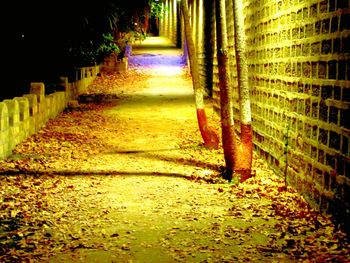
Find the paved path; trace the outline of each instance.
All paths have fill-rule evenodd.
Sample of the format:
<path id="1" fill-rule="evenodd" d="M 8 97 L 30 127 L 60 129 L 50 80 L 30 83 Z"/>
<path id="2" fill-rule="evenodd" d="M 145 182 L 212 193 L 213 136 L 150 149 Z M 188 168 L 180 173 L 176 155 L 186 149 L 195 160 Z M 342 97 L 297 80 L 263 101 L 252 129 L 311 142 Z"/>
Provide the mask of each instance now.
<path id="1" fill-rule="evenodd" d="M 191 262 L 295 262 L 299 259 L 318 258 L 318 262 L 337 254 L 340 242 L 334 244 L 333 225 L 323 217 L 312 214 L 303 200 L 291 189 L 283 193 L 283 183 L 260 160 L 253 160 L 256 177 L 237 187 L 222 182 L 215 176 L 223 162 L 222 150 L 208 150 L 203 148 L 197 125 L 191 82 L 187 68 L 181 64 L 181 53 L 162 38 L 148 38 L 142 45 L 134 46 L 133 55 L 130 59 L 130 69 L 126 73 L 107 75 L 98 78 L 88 90 L 90 94 L 99 93 L 116 95 L 118 99 L 108 103 L 82 104 L 79 108 L 65 112 L 47 124 L 43 129 L 17 146 L 12 157 L 0 162 L 0 171 L 17 171 L 17 175 L 0 178 L 0 262 L 96 262 L 101 263 L 122 262 L 150 263 Z M 209 121 L 217 125 L 217 119 L 208 106 Z M 217 184 L 209 184 L 197 179 L 203 177 L 213 181 Z M 316 232 L 313 220 L 317 220 L 319 226 Z"/>
<path id="2" fill-rule="evenodd" d="M 104 110 L 104 114 L 116 121 L 120 126 L 113 139 L 109 140 L 110 148 L 97 154 L 81 166 L 89 170 L 114 171 L 118 176 L 99 177 L 93 189 L 74 194 L 79 204 L 86 203 L 84 210 L 80 208 L 73 218 L 82 218 L 82 221 L 74 222 L 77 233 L 87 225 L 96 228 L 85 232 L 91 235 L 91 241 L 87 241 L 88 236 L 84 237 L 88 248 L 79 248 L 65 255 L 59 254 L 52 258 L 52 262 L 60 261 L 65 262 L 75 259 L 87 262 L 216 262 L 228 260 L 242 250 L 237 244 L 242 242 L 231 237 L 237 226 L 237 221 L 233 220 L 229 211 L 232 206 L 232 200 L 220 192 L 217 185 L 200 184 L 187 179 L 193 175 L 209 174 L 213 172 L 212 167 L 218 167 L 222 155 L 217 152 L 201 149 L 196 119 L 191 80 L 182 62 L 180 50 L 173 48 L 165 38 L 150 38 L 141 45 L 133 46 L 133 55 L 130 59 L 130 71 L 142 73 L 141 80 L 135 80 L 131 86 L 124 86 L 121 93 L 119 88 L 110 91 L 122 96 L 116 106 Z M 79 176 L 69 180 L 74 188 L 86 189 L 86 182 L 94 183 L 96 178 L 84 177 L 83 182 Z M 63 193 L 60 200 L 69 207 L 70 196 Z M 91 209 L 99 214 L 96 222 L 92 221 Z M 262 237 L 261 233 L 253 236 L 254 242 Z M 247 225 L 256 226 L 259 222 L 252 222 Z M 105 242 L 101 242 L 101 235 L 105 238 Z M 89 249 L 95 244 L 97 249 Z"/>

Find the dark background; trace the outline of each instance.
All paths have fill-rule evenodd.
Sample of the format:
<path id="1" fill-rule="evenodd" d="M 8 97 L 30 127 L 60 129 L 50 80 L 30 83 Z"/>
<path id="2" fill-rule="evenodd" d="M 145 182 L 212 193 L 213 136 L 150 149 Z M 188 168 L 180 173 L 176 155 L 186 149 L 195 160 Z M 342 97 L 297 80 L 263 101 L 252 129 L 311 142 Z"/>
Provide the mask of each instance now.
<path id="1" fill-rule="evenodd" d="M 82 66 L 90 66 L 87 62 L 74 57 L 74 48 L 84 45 L 93 45 L 97 35 L 111 31 L 110 17 L 114 17 L 115 22 L 114 27 L 125 28 L 127 23 L 131 23 L 133 13 L 144 8 L 148 0 L 133 0 L 123 1 L 103 0 L 96 3 L 80 0 L 66 1 L 48 1 L 44 2 L 28 1 L 15 1 L 1 7 L 2 41 L 1 56 L 3 65 L 0 95 L 0 100 L 8 99 L 28 93 L 30 82 L 44 82 L 48 90 L 54 86 L 59 76 L 67 76 L 72 75 L 72 68 Z"/>

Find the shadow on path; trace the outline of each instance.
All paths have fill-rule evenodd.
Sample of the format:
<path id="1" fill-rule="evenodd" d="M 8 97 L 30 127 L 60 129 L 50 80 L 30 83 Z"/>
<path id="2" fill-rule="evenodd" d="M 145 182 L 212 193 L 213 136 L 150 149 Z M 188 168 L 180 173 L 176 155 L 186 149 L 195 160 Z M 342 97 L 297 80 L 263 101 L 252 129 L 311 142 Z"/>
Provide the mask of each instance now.
<path id="1" fill-rule="evenodd" d="M 0 172 L 0 176 L 11 176 L 15 175 L 36 176 L 48 175 L 53 176 L 109 176 L 113 175 L 128 176 L 145 176 L 170 177 L 189 178 L 187 175 L 178 173 L 170 173 L 150 172 L 128 171 L 107 171 L 109 170 L 98 171 L 90 170 L 92 171 L 81 170 L 77 170 L 71 171 L 67 170 L 57 171 L 36 171 L 26 170 L 24 171 L 17 170 L 11 171 Z"/>

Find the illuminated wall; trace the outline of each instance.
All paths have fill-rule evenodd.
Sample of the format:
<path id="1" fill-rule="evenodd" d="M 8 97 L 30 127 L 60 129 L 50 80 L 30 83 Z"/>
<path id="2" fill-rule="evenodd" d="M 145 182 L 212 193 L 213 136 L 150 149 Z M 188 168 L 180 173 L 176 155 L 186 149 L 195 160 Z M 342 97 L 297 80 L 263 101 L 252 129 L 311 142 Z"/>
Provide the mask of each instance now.
<path id="1" fill-rule="evenodd" d="M 284 176 L 286 166 L 288 182 L 306 197 L 314 206 L 327 210 L 337 216 L 350 219 L 350 62 L 350 0 L 244 0 L 244 9 L 249 65 L 249 82 L 251 90 L 251 100 L 255 150 L 277 173 Z M 215 10 L 214 1 L 190 0 L 189 4 L 193 25 L 202 83 L 213 94 L 215 111 L 219 112 L 218 72 L 216 56 L 215 31 Z M 234 37 L 233 0 L 226 0 L 226 13 L 231 75 L 231 86 L 233 90 L 233 102 L 235 116 L 239 116 Z M 235 120 L 239 129 L 239 120 Z"/>
<path id="2" fill-rule="evenodd" d="M 349 217 L 350 183 L 350 34 L 350 3 L 346 0 L 314 0 L 310 1 L 300 0 L 245 0 L 245 17 L 247 40 L 255 149 L 277 172 L 283 175 L 287 163 L 288 181 L 317 206 Z M 233 16 L 232 0 L 227 0 L 227 22 L 231 59 L 231 70 L 235 116 L 238 116 L 238 108 L 237 79 L 235 71 Z M 214 96 L 219 106 L 218 97 L 217 78 L 214 73 Z M 286 162 L 286 148 L 288 153 L 288 161 Z"/>
<path id="3" fill-rule="evenodd" d="M 181 32 L 177 32 L 179 20 L 178 5 L 179 4 L 177 0 L 164 0 L 162 3 L 163 15 L 159 22 L 159 32 L 160 36 L 164 36 L 169 38 L 174 44 L 177 44 L 177 34 Z"/>

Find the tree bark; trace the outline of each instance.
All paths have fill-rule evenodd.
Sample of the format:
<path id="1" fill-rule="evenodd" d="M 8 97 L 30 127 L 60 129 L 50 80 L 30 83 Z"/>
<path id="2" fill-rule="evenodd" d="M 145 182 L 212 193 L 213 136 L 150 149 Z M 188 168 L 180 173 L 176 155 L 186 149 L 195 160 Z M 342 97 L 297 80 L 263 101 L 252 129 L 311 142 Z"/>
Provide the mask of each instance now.
<path id="1" fill-rule="evenodd" d="M 236 59 L 238 80 L 240 111 L 241 129 L 241 142 L 239 163 L 236 164 L 236 169 L 240 171 L 242 177 L 241 181 L 251 177 L 252 156 L 253 148 L 251 117 L 250 96 L 248 77 L 248 65 L 246 55 L 246 41 L 244 25 L 244 17 L 243 13 L 244 7 L 242 0 L 233 0 L 234 10 L 235 45 L 236 49 Z"/>
<path id="2" fill-rule="evenodd" d="M 196 110 L 198 123 L 200 132 L 202 137 L 204 141 L 204 146 L 208 148 L 217 149 L 219 148 L 219 137 L 217 132 L 213 128 L 208 126 L 207 119 L 205 111 L 204 102 L 204 90 L 200 83 L 200 80 L 198 66 L 198 62 L 194 42 L 192 37 L 192 33 L 188 11 L 187 0 L 181 0 L 181 11 L 184 23 L 184 27 L 185 35 L 188 51 L 190 65 L 190 69 L 192 77 L 193 88 L 194 90 Z"/>
<path id="3" fill-rule="evenodd" d="M 216 24 L 217 55 L 219 74 L 220 102 L 221 125 L 222 137 L 222 142 L 226 167 L 225 176 L 228 180 L 232 179 L 233 172 L 235 171 L 235 159 L 237 159 L 237 147 L 236 136 L 234 128 L 233 107 L 231 97 L 232 99 L 232 91 L 230 85 L 229 64 L 226 21 L 225 8 L 225 0 L 215 0 Z"/>

